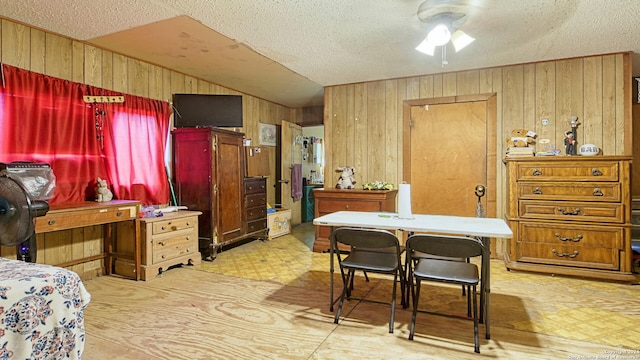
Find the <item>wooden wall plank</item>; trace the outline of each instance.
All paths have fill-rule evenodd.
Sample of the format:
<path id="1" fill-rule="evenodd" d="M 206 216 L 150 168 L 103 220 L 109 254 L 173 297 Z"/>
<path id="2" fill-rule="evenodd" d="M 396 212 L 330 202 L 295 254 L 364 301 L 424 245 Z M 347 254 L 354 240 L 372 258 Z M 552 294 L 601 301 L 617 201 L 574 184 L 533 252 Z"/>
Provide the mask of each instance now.
<path id="1" fill-rule="evenodd" d="M 398 107 L 402 108 L 401 103 L 398 98 L 398 80 L 388 80 L 384 82 L 385 90 L 385 117 L 384 128 L 385 136 L 383 137 L 384 141 L 383 145 L 386 150 L 383 164 L 384 168 L 381 180 L 398 185 L 398 171 L 399 157 L 398 147 L 400 144 L 398 141 L 398 134 L 402 132 L 402 117 L 398 115 Z"/>
<path id="2" fill-rule="evenodd" d="M 537 146 L 537 151 L 548 151 L 552 148 L 562 149 L 564 144 L 556 142 L 556 132 L 561 130 L 556 130 L 557 123 L 555 113 L 556 113 L 555 106 L 555 65 L 553 62 L 535 63 L 535 90 L 534 94 L 536 105 L 536 119 L 540 121 L 544 118 L 549 120 L 548 125 L 543 125 L 538 129 Z M 550 143 L 544 144 L 547 140 Z"/>
<path id="3" fill-rule="evenodd" d="M 338 139 L 342 139 L 339 141 L 333 141 L 331 151 L 334 160 L 333 163 L 333 168 L 329 169 L 328 173 L 330 177 L 333 177 L 334 170 L 338 167 L 341 167 L 351 165 L 347 163 L 347 144 L 353 141 L 346 135 L 346 122 L 347 110 L 346 85 L 344 85 L 335 87 L 332 98 L 333 105 L 332 112 L 332 131 L 329 136 Z"/>
<path id="4" fill-rule="evenodd" d="M 514 66 L 508 66 L 503 69 L 503 90 L 502 95 L 503 107 L 502 112 L 505 130 L 501 137 L 506 138 L 511 137 L 511 131 L 515 129 L 521 129 L 526 128 L 524 117 L 524 68 L 521 64 Z M 501 149 L 506 151 L 506 146 Z"/>
<path id="5" fill-rule="evenodd" d="M 457 77 L 456 82 L 457 87 L 457 91 L 453 95 L 464 95 L 479 94 L 480 82 L 480 70 L 473 70 L 471 71 L 466 71 L 455 73 Z"/>
<path id="6" fill-rule="evenodd" d="M 102 87 L 102 50 L 93 46 L 86 45 L 83 47 L 84 51 L 84 60 L 83 64 L 84 68 L 84 83 L 90 85 L 98 87 Z"/>
<path id="7" fill-rule="evenodd" d="M 31 32 L 29 28 L 23 25 L 0 19 L 1 28 L 0 61 L 8 65 L 28 69 L 30 68 L 31 42 Z"/>
<path id="8" fill-rule="evenodd" d="M 354 99 L 354 131 L 356 135 L 353 139 L 354 152 L 353 165 L 357 172 L 357 176 L 358 185 L 362 185 L 366 181 L 362 176 L 368 162 L 368 147 L 369 145 L 367 136 L 368 120 L 367 97 L 368 99 L 367 86 L 363 83 L 354 84 L 354 89 L 353 93 Z"/>
<path id="9" fill-rule="evenodd" d="M 442 75 L 443 82 L 442 83 L 442 95 L 440 96 L 454 96 L 456 95 L 458 90 L 457 87 L 457 73 L 446 73 Z"/>
<path id="10" fill-rule="evenodd" d="M 597 144 L 599 147 L 603 140 L 602 134 L 603 120 L 603 82 L 602 57 L 584 58 L 584 106 L 583 117 L 580 121 L 580 128 L 583 135 L 583 144 Z"/>
<path id="11" fill-rule="evenodd" d="M 113 89 L 114 74 L 113 71 L 113 53 L 109 51 L 102 51 L 102 88 L 107 89 Z"/>
<path id="12" fill-rule="evenodd" d="M 127 73 L 126 77 L 127 85 L 127 93 L 138 96 L 149 98 L 149 64 L 135 59 L 128 59 L 127 64 Z"/>
<path id="13" fill-rule="evenodd" d="M 113 81 L 111 90 L 117 91 L 119 92 L 128 93 L 128 80 L 127 80 L 129 72 L 128 71 L 128 58 L 122 55 L 113 52 L 113 60 L 112 64 L 113 76 Z"/>
<path id="14" fill-rule="evenodd" d="M 30 32 L 30 44 L 31 48 L 29 53 L 30 59 L 29 67 L 27 69 L 32 71 L 37 72 L 44 74 L 49 74 L 46 71 L 45 59 L 46 57 L 45 53 L 46 45 L 46 33 L 40 30 L 34 29 L 32 28 Z"/>
<path id="15" fill-rule="evenodd" d="M 84 69 L 84 45 L 77 41 L 72 41 L 72 56 L 71 65 L 72 69 L 71 72 L 71 80 L 79 83 L 83 83 L 85 78 Z"/>
<path id="16" fill-rule="evenodd" d="M 579 119 L 583 119 L 583 103 L 584 99 L 583 72 L 583 59 L 575 59 L 561 60 L 556 62 L 556 112 L 557 124 L 562 130 L 556 132 L 556 144 L 564 144 L 564 132 L 571 130 L 570 117 L 576 115 Z M 584 135 L 578 126 L 577 142 L 583 144 Z M 566 153 L 563 150 L 562 154 Z"/>
<path id="17" fill-rule="evenodd" d="M 47 32 L 45 39 L 45 74 L 67 80 L 72 80 L 72 54 L 73 50 L 72 45 L 72 40 L 56 35 Z"/>
<path id="18" fill-rule="evenodd" d="M 386 153 L 388 149 L 385 148 L 386 143 L 385 110 L 385 81 L 375 81 L 367 84 L 368 99 L 367 100 L 368 126 L 367 132 L 368 142 L 368 161 L 365 171 L 361 172 L 362 176 L 363 182 L 369 182 L 377 180 L 385 181 L 385 169 Z"/>

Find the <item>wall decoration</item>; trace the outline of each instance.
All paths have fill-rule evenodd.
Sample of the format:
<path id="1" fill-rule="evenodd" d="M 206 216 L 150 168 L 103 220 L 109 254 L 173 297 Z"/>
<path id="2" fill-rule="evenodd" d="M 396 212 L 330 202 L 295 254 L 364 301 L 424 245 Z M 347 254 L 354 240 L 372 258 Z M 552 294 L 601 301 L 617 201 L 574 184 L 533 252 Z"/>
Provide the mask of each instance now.
<path id="1" fill-rule="evenodd" d="M 275 125 L 259 123 L 259 145 L 272 146 L 276 146 L 276 127 Z"/>

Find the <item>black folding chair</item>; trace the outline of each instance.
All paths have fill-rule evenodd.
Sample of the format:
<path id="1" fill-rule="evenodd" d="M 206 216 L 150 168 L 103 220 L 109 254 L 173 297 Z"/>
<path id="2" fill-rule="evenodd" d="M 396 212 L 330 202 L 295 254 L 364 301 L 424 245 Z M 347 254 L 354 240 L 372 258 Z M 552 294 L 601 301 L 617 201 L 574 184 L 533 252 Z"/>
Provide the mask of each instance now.
<path id="1" fill-rule="evenodd" d="M 413 309 L 410 329 L 409 340 L 413 340 L 414 335 L 417 312 L 422 312 L 439 315 L 452 315 L 419 310 L 419 300 L 422 281 L 440 282 L 465 286 L 472 293 L 467 298 L 468 307 L 471 299 L 474 327 L 474 352 L 479 353 L 477 287 L 480 283 L 481 308 L 487 304 L 484 300 L 486 272 L 488 271 L 489 252 L 480 240 L 468 237 L 453 236 L 421 235 L 410 236 L 406 242 L 407 256 L 407 261 L 412 261 L 409 254 L 416 252 L 433 256 L 419 259 L 413 270 L 412 279 L 415 279 L 415 292 L 413 298 Z M 479 273 L 477 265 L 464 261 L 452 261 L 435 257 L 456 258 L 470 258 L 481 257 L 481 270 Z M 486 325 L 486 338 L 489 338 L 488 320 Z M 480 310 L 485 313 L 484 309 Z"/>
<path id="2" fill-rule="evenodd" d="M 394 275 L 392 297 L 390 303 L 361 298 L 357 300 L 387 304 L 391 305 L 389 328 L 389 333 L 393 333 L 397 287 L 398 282 L 400 282 L 402 304 L 404 305 L 405 278 L 404 271 L 401 261 L 401 250 L 398 238 L 388 231 L 356 228 L 342 228 L 335 230 L 330 237 L 332 249 L 338 249 L 339 244 L 348 245 L 351 250 L 345 258 L 339 251 L 335 252 L 342 275 L 343 287 L 338 308 L 335 315 L 334 322 L 338 324 L 345 297 L 352 300 L 351 293 L 355 271 L 360 270 L 366 273 L 374 273 Z"/>

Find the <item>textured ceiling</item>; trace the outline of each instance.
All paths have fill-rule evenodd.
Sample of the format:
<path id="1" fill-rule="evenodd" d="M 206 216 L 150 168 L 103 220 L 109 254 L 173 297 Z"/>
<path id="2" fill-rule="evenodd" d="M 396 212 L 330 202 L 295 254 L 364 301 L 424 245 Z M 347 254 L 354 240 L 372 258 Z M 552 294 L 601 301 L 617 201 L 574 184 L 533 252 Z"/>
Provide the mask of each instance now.
<path id="1" fill-rule="evenodd" d="M 447 48 L 448 65 L 443 67 L 440 49 L 433 58 L 413 50 L 426 34 L 426 25 L 417 18 L 417 10 L 423 0 L 111 0 L 20 0 L 0 0 L 0 16 L 96 45 L 109 50 L 171 68 L 199 78 L 290 107 L 299 107 L 322 104 L 322 86 L 498 66 L 625 51 L 634 51 L 634 70 L 639 71 L 636 59 L 640 53 L 639 24 L 640 0 L 427 0 L 434 6 L 462 4 L 466 14 L 461 29 L 478 39 L 459 53 Z"/>

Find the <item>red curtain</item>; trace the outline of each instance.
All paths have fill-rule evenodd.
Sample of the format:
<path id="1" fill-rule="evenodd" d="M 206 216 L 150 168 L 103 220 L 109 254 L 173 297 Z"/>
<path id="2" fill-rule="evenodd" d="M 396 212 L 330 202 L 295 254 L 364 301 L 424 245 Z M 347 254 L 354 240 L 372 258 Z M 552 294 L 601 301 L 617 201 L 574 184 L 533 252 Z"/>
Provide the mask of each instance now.
<path id="1" fill-rule="evenodd" d="M 82 95 L 124 96 L 117 93 L 36 73 L 1 64 L 2 83 L 0 87 L 0 162 L 23 161 L 44 162 L 50 164 L 56 179 L 56 185 L 51 204 L 80 201 L 91 201 L 95 200 L 94 187 L 97 176 L 106 179 L 113 191 L 115 199 L 136 199 L 146 205 L 168 203 L 169 193 L 164 164 L 164 151 L 168 133 L 170 109 L 169 103 L 126 95 L 124 103 L 85 103 Z"/>

